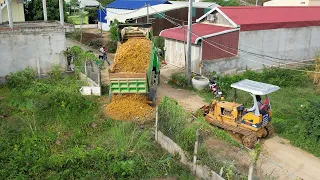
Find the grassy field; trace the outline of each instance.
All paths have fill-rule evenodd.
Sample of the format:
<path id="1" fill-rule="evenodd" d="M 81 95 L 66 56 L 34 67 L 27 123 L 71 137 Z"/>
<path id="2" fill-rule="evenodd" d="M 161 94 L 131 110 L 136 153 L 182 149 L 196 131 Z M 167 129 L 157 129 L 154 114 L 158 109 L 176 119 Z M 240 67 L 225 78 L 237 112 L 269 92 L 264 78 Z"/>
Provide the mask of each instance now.
<path id="1" fill-rule="evenodd" d="M 179 164 L 175 158 L 165 152 L 153 142 L 150 125 L 140 126 L 132 122 L 114 121 L 104 116 L 102 108 L 104 98 L 88 97 L 80 95 L 78 90 L 83 83 L 73 76 L 63 77 L 54 72 L 50 78 L 38 80 L 34 79 L 33 71 L 28 69 L 12 75 L 7 85 L 0 87 L 0 96 L 5 98 L 0 100 L 0 179 L 119 179 L 146 179 L 158 177 L 176 177 L 180 179 L 195 179 L 188 170 Z"/>
<path id="2" fill-rule="evenodd" d="M 218 76 L 218 81 L 223 91 L 225 99 L 229 101 L 233 101 L 233 91 L 230 86 L 232 83 L 237 82 L 243 79 L 248 79 L 278 85 L 281 89 L 269 95 L 273 112 L 273 123 L 277 134 L 291 141 L 292 144 L 305 150 L 319 157 L 320 157 L 320 94 L 319 87 L 313 84 L 313 81 L 306 73 L 302 72 L 277 68 L 273 68 L 271 69 L 265 69 L 261 72 L 246 71 L 245 73 L 232 76 Z M 251 107 L 252 102 L 252 98 L 248 93 L 244 92 L 238 91 L 237 102 L 242 103 L 247 107 Z M 208 103 L 212 101 L 213 95 L 207 91 L 201 91 L 197 93 L 206 100 Z M 185 82 L 184 78 L 176 75 L 173 77 L 180 81 L 174 85 L 176 86 Z"/>

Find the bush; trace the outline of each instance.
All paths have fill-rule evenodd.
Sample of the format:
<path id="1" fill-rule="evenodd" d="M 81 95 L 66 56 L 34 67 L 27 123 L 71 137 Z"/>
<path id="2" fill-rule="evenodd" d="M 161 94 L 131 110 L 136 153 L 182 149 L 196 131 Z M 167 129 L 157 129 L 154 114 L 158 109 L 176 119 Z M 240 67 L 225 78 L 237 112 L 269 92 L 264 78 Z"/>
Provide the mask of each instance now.
<path id="1" fill-rule="evenodd" d="M 186 88 L 188 86 L 187 84 L 187 80 L 185 74 L 179 73 L 175 73 L 171 75 L 169 83 L 173 85 L 175 85 L 182 88 Z"/>
<path id="2" fill-rule="evenodd" d="M 35 71 L 31 68 L 29 67 L 24 70 L 21 70 L 15 73 L 10 73 L 10 77 L 9 75 L 7 78 L 9 88 L 14 89 L 26 89 L 31 85 L 34 80 L 35 82 Z"/>
<path id="3" fill-rule="evenodd" d="M 233 75 L 229 75 L 223 76 L 219 75 L 214 72 L 212 74 L 210 78 L 215 77 L 217 77 L 217 82 L 220 86 L 224 93 L 231 89 L 231 84 L 240 81 L 244 79 L 248 79 L 252 80 L 271 84 L 276 85 L 280 87 L 305 87 L 311 85 L 311 81 L 307 75 L 306 73 L 298 71 L 288 70 L 290 69 L 274 68 L 265 68 L 260 72 L 249 70 L 248 70 L 241 74 Z"/>
<path id="4" fill-rule="evenodd" d="M 110 39 L 107 43 L 108 54 L 109 53 L 115 53 L 117 49 L 117 41 L 111 40 Z"/>

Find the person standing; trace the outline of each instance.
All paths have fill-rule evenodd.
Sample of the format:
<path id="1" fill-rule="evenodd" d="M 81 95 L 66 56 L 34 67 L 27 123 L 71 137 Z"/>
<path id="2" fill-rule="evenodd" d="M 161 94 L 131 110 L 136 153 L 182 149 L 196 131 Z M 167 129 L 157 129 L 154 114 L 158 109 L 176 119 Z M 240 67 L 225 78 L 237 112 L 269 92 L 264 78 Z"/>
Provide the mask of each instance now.
<path id="1" fill-rule="evenodd" d="M 107 51 L 105 47 L 106 46 L 102 46 L 99 51 L 101 52 L 103 56 L 103 60 L 105 60 L 108 64 L 109 65 L 110 65 L 110 61 L 109 63 L 107 56 Z"/>

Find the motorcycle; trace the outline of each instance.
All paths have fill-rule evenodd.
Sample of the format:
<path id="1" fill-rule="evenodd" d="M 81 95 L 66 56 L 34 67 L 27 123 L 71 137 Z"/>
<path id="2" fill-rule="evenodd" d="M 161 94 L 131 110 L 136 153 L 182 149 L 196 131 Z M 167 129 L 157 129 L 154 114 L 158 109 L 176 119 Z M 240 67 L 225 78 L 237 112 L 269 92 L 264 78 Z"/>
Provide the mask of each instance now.
<path id="1" fill-rule="evenodd" d="M 216 78 L 213 78 L 209 80 L 209 88 L 215 98 L 220 98 L 222 95 L 222 91 L 220 87 L 216 82 Z"/>

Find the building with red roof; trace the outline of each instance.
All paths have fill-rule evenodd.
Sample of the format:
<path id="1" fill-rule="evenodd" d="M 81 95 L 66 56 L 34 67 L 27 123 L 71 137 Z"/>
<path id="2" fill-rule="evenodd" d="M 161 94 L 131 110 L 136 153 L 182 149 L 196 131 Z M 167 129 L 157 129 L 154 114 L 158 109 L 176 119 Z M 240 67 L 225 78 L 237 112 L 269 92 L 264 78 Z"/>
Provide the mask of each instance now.
<path id="1" fill-rule="evenodd" d="M 237 72 L 249 68 L 253 69 L 276 64 L 285 64 L 312 59 L 320 48 L 320 7 L 258 7 L 225 7 L 215 8 L 209 11 L 197 20 L 192 26 L 192 70 L 197 73 L 210 73 L 214 71 L 222 73 L 231 72 Z M 161 31 L 160 36 L 165 37 L 166 59 L 168 62 L 181 67 L 185 66 L 185 48 L 187 33 L 187 28 L 178 27 Z"/>

